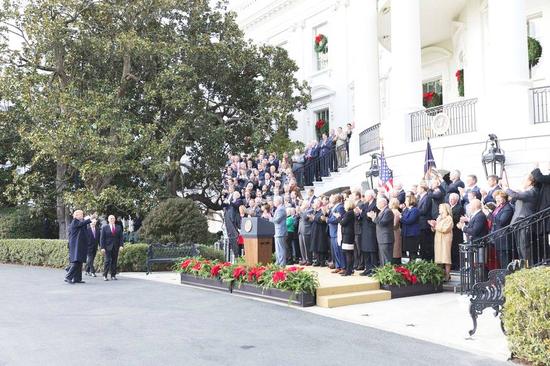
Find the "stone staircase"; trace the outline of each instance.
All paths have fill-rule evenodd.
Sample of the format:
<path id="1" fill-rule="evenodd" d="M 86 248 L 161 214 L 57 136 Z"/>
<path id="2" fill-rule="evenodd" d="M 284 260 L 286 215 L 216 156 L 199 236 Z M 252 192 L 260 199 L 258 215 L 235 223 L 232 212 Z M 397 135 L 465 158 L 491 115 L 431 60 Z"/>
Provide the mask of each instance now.
<path id="1" fill-rule="evenodd" d="M 317 197 L 325 193 L 338 188 L 346 187 L 350 187 L 350 183 L 345 181 L 348 174 L 348 167 L 344 168 L 340 168 L 338 172 L 332 172 L 329 176 L 325 177 L 320 181 L 313 182 L 313 186 L 304 186 L 302 192 L 302 196 L 305 197 L 306 193 L 309 189 L 313 188 Z"/>
<path id="2" fill-rule="evenodd" d="M 317 290 L 316 301 L 317 299 L 317 306 L 328 308 L 388 300 L 392 299 L 390 291 L 381 290 L 378 281 L 368 277 L 359 276 L 358 272 L 352 276 L 343 277 L 336 274 L 332 274 L 328 268 L 309 267 L 308 270 L 317 272 L 320 285 Z"/>

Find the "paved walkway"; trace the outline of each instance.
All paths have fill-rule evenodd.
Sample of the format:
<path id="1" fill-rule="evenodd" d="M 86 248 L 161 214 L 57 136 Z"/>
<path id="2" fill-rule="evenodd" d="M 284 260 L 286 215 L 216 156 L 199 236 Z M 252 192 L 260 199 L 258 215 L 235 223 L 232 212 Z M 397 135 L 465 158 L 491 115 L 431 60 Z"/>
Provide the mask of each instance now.
<path id="1" fill-rule="evenodd" d="M 469 306 L 469 297 L 449 292 L 444 292 L 438 294 L 410 297 L 385 301 L 331 308 L 312 307 L 299 309 L 308 312 L 404 335 L 503 361 L 507 360 L 510 356 L 506 338 L 501 331 L 499 317 L 494 317 L 494 312 L 488 308 L 478 319 L 478 328 L 473 337 L 469 337 L 468 330 L 472 329 L 472 322 L 468 312 Z M 141 273 L 130 273 L 125 275 L 135 278 L 145 279 L 174 284 L 179 284 L 178 274 L 167 272 L 155 272 L 148 276 Z"/>
<path id="2" fill-rule="evenodd" d="M 432 365 L 445 363 L 451 365 L 502 365 L 506 363 L 431 343 L 290 308 L 212 291 L 141 280 L 122 274 L 119 281 L 104 282 L 99 278 L 86 278 L 87 284 L 68 285 L 62 282 L 63 270 L 7 265 L 0 265 L 0 365 L 145 365 L 283 365 L 287 364 L 320 365 L 366 364 L 373 365 Z"/>

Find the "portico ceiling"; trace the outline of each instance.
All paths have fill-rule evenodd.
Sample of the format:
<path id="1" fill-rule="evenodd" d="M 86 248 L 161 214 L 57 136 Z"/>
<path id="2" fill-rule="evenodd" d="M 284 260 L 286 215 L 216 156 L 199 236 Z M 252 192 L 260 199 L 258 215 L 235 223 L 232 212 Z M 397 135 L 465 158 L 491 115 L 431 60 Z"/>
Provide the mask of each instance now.
<path id="1" fill-rule="evenodd" d="M 436 44 L 452 37 L 453 25 L 453 21 L 456 21 L 466 4 L 466 0 L 420 0 L 420 21 L 421 43 L 422 48 Z M 378 33 L 379 39 L 381 43 L 386 49 L 391 50 L 391 0 L 379 0 Z"/>

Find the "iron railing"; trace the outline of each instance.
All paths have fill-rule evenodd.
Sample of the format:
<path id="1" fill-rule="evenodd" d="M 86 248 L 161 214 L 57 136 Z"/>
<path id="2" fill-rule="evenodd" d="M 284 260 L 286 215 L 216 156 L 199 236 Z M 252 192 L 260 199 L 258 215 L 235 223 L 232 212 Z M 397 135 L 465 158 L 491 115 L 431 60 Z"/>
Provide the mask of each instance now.
<path id="1" fill-rule="evenodd" d="M 341 168 L 346 167 L 349 160 L 346 143 L 339 146 L 333 146 L 329 151 L 324 154 L 314 158 L 308 159 L 302 164 L 296 164 L 293 168 L 293 172 L 299 187 L 312 186 L 314 181 L 321 181 L 322 178 L 329 176 L 331 172 L 336 172 Z"/>
<path id="2" fill-rule="evenodd" d="M 533 124 L 546 123 L 550 122 L 550 86 L 543 87 L 533 88 L 531 90 L 533 114 Z"/>
<path id="3" fill-rule="evenodd" d="M 473 98 L 457 102 L 442 105 L 414 112 L 409 114 L 411 123 L 411 142 L 421 141 L 430 138 L 468 133 L 476 131 L 476 112 L 475 108 L 477 103 L 477 98 Z M 441 134 L 436 133 L 432 128 L 432 124 L 435 117 L 442 113 L 448 116 L 449 122 L 448 130 Z"/>
<path id="4" fill-rule="evenodd" d="M 539 212 L 519 220 L 514 223 L 492 232 L 483 237 L 460 245 L 460 272 L 461 292 L 470 293 L 475 283 L 487 280 L 488 269 L 506 269 L 509 263 L 517 259 L 525 260 L 528 266 L 544 264 L 550 262 L 550 248 L 549 244 L 550 228 L 550 207 Z"/>
<path id="5" fill-rule="evenodd" d="M 359 134 L 359 145 L 360 155 L 366 154 L 371 151 L 378 150 L 380 147 L 380 123 L 372 126 L 366 129 Z"/>

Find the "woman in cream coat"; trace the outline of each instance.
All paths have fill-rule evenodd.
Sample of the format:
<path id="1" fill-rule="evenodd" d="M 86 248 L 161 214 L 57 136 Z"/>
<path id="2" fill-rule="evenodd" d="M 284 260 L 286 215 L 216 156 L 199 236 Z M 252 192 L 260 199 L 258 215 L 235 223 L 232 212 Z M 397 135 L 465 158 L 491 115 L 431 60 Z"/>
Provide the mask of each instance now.
<path id="1" fill-rule="evenodd" d="M 445 278 L 447 282 L 450 277 L 451 259 L 451 255 L 453 219 L 449 204 L 439 204 L 439 215 L 435 222 L 432 221 L 432 230 L 435 232 L 434 245 L 435 263 L 444 264 L 445 268 Z"/>

